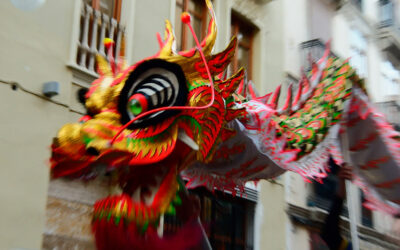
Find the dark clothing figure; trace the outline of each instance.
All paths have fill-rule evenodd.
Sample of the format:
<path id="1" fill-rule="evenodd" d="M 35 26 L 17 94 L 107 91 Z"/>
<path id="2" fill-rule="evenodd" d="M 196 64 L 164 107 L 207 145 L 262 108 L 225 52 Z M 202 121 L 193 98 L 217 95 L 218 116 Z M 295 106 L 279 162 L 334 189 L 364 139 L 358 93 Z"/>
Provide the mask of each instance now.
<path id="1" fill-rule="evenodd" d="M 351 245 L 348 241 L 341 237 L 340 232 L 339 224 L 340 220 L 340 216 L 343 208 L 343 198 L 339 197 L 340 196 L 335 196 L 331 207 L 327 216 L 321 233 L 321 237 L 329 247 L 332 250 L 348 250 L 352 249 Z"/>
<path id="2" fill-rule="evenodd" d="M 321 233 L 321 237 L 325 242 L 331 250 L 351 250 L 352 248 L 351 243 L 345 239 L 340 235 L 340 227 L 339 229 L 340 218 L 343 208 L 343 204 L 346 194 L 345 180 L 352 180 L 352 172 L 350 167 L 343 165 L 339 170 L 338 175 L 339 179 L 338 188 L 337 192 L 333 200 L 328 214 L 325 220 Z M 329 164 L 335 164 L 335 167 L 339 167 L 332 160 Z"/>

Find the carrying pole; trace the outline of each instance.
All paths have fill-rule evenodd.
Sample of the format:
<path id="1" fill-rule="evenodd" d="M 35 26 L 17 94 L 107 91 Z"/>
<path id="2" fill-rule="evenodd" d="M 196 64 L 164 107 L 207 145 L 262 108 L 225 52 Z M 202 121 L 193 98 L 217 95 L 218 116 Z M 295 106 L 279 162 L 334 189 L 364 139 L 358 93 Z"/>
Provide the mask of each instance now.
<path id="1" fill-rule="evenodd" d="M 350 180 L 345 180 L 346 189 L 347 205 L 349 214 L 351 237 L 352 249 L 355 250 L 359 250 L 359 241 L 357 229 L 357 219 L 356 217 L 357 215 L 356 210 L 357 212 L 356 202 L 355 202 L 358 197 L 356 193 L 355 193 Z M 342 146 L 342 150 L 345 162 L 347 162 L 352 167 L 353 167 L 350 156 L 348 139 L 347 135 L 347 131 L 342 131 L 341 136 Z"/>

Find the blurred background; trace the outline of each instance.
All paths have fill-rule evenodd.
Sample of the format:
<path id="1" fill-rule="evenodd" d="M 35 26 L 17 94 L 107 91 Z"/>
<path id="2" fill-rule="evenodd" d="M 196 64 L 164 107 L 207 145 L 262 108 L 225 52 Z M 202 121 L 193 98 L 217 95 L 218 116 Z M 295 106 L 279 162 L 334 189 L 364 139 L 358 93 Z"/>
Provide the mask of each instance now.
<path id="1" fill-rule="evenodd" d="M 77 91 L 88 86 L 97 77 L 95 57 L 97 53 L 105 55 L 105 49 L 102 42 L 104 37 L 111 37 L 116 43 L 114 54 L 120 52 L 122 39 L 125 39 L 125 55 L 129 65 L 159 51 L 155 33 L 163 33 L 165 19 L 170 19 L 175 29 L 177 49 L 184 50 L 194 46 L 194 41 L 187 28 L 182 25 L 179 17 L 184 10 L 191 13 L 195 30 L 199 38 L 205 35 L 209 17 L 203 0 L 2 0 L 0 4 L 0 81 L 0 118 L 0 156 L 2 173 L 0 177 L 0 249 L 94 249 L 90 228 L 92 203 L 109 193 L 106 177 L 87 184 L 63 180 L 49 181 L 49 146 L 58 129 L 65 123 L 77 121 L 85 111 L 77 98 Z M 231 71 L 244 66 L 260 94 L 266 94 L 282 83 L 284 88 L 301 77 L 302 72 L 310 69 L 310 59 L 315 60 L 322 56 L 327 41 L 331 40 L 332 55 L 350 59 L 350 63 L 366 81 L 367 90 L 376 106 L 386 115 L 395 128 L 400 128 L 400 1 L 394 0 L 213 0 L 218 26 L 218 35 L 214 51 L 221 51 L 227 44 L 233 34 L 240 38 L 236 55 L 231 65 Z M 243 196 L 216 192 L 215 196 L 202 189 L 194 190 L 200 197 L 202 206 L 201 219 L 210 226 L 205 229 L 214 249 L 323 249 L 317 235 L 325 216 L 337 184 L 336 174 L 329 175 L 323 185 L 316 182 L 307 183 L 295 173 L 287 173 L 275 180 L 260 181 L 257 186 L 249 184 Z M 379 212 L 370 211 L 362 206 L 363 193 L 354 186 L 357 203 L 358 233 L 361 249 L 399 249 L 400 231 L 400 220 Z M 345 237 L 349 237 L 349 219 L 345 210 L 341 219 Z M 173 218 L 166 218 L 163 230 L 172 232 L 176 226 Z"/>

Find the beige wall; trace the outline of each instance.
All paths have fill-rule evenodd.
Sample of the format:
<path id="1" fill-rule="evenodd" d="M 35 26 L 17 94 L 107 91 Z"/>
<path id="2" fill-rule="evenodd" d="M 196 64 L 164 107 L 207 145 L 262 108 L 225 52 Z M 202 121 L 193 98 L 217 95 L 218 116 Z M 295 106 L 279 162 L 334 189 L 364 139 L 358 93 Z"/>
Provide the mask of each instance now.
<path id="1" fill-rule="evenodd" d="M 132 53 L 132 62 L 136 62 L 145 58 L 153 55 L 157 53 L 159 49 L 156 34 L 158 31 L 164 38 L 165 22 L 166 19 L 170 19 L 171 9 L 171 2 L 168 0 L 152 0 L 140 1 L 136 0 L 134 10 L 135 8 L 134 17 L 134 28 L 133 26 L 134 31 L 132 45 L 133 50 Z"/>
<path id="2" fill-rule="evenodd" d="M 260 86 L 260 93 L 263 94 L 274 91 L 277 86 L 283 82 L 285 77 L 284 68 L 284 60 L 283 56 L 284 50 L 284 42 L 283 44 L 284 33 L 282 16 L 284 10 L 282 1 L 272 1 L 265 6 L 264 21 L 264 38 L 262 44 L 260 45 L 264 50 L 264 57 L 259 66 L 259 70 L 263 73 L 263 80 Z"/>
<path id="3" fill-rule="evenodd" d="M 318 39 L 316 38 L 322 39 L 323 42 L 326 42 L 332 39 L 332 19 L 335 14 L 335 8 L 334 4 L 329 4 L 328 1 L 312 0 L 307 2 L 308 6 L 308 15 L 309 39 Z"/>
<path id="4" fill-rule="evenodd" d="M 307 0 L 300 0 L 294 1 L 288 0 L 284 0 L 284 9 L 283 13 L 284 33 L 283 41 L 284 45 L 284 71 L 290 74 L 299 78 L 300 74 L 301 62 L 300 58 L 299 47 L 300 43 L 308 40 L 307 19 L 308 12 L 307 7 Z"/>
<path id="5" fill-rule="evenodd" d="M 71 42 L 72 22 L 72 14 L 74 10 L 74 1 L 66 0 L 59 1 L 48 1 L 40 8 L 31 12 L 25 12 L 17 9 L 8 1 L 0 1 L 0 22 L 2 23 L 0 31 L 0 52 L 2 59 L 0 63 L 2 80 L 15 81 L 28 90 L 40 95 L 43 82 L 58 81 L 60 85 L 60 95 L 52 98 L 63 105 L 57 105 L 20 90 L 12 91 L 9 85 L 0 84 L 0 114 L 2 121 L 0 136 L 0 153 L 1 165 L 3 173 L 0 178 L 0 195 L 2 202 L 0 208 L 0 249 L 20 248 L 35 249 L 40 249 L 45 217 L 45 209 L 49 172 L 47 161 L 50 154 L 49 147 L 52 138 L 60 126 L 69 120 L 69 110 L 64 106 L 70 102 L 70 89 L 71 75 L 66 67 L 68 61 Z"/>
<path id="6" fill-rule="evenodd" d="M 4 205 L 0 207 L 0 249 L 17 248 L 40 249 L 44 226 L 48 179 L 48 168 L 46 162 L 50 154 L 49 145 L 58 128 L 63 124 L 70 121 L 76 121 L 78 115 L 69 111 L 84 111 L 75 98 L 76 91 L 82 86 L 76 80 L 67 65 L 72 63 L 76 47 L 75 41 L 79 33 L 80 0 L 48 0 L 43 7 L 32 12 L 23 12 L 14 8 L 9 1 L 0 1 L 0 20 L 2 24 L 0 31 L 1 79 L 18 82 L 28 90 L 40 95 L 42 84 L 47 81 L 60 81 L 60 95 L 52 98 L 62 105 L 55 104 L 19 90 L 14 92 L 5 84 L 0 85 L 2 128 L 0 135 L 0 157 L 4 174 L 0 178 L 0 196 Z M 230 37 L 230 18 L 232 9 L 240 13 L 259 29 L 254 42 L 253 79 L 262 95 L 274 90 L 276 86 L 283 82 L 287 73 L 299 77 L 300 63 L 299 43 L 313 38 L 314 33 L 308 30 L 309 18 L 308 1 L 276 0 L 263 5 L 251 0 L 214 0 L 219 28 L 215 51 L 219 51 L 226 46 Z M 255 228 L 256 236 L 255 249 L 308 249 L 308 233 L 303 229 L 292 225 L 286 214 L 286 201 L 301 207 L 306 207 L 307 186 L 300 176 L 291 172 L 275 184 L 264 181 L 260 182 L 260 201 L 257 207 Z M 133 0 L 124 2 L 121 22 L 126 28 L 128 61 L 132 63 L 158 52 L 158 46 L 155 33 L 164 31 L 164 20 L 169 19 L 174 22 L 174 0 Z M 349 54 L 349 46 L 347 37 L 350 27 L 342 13 L 333 17 L 332 28 L 333 50 L 343 57 Z M 384 232 L 394 227 L 393 220 L 379 220 L 377 229 Z M 371 43 L 368 52 L 373 61 L 380 60 L 379 47 Z M 376 67 L 370 64 L 370 79 L 378 79 L 380 74 L 371 72 Z M 53 200 L 65 198 L 50 194 Z M 375 10 L 369 5 L 368 13 L 373 14 Z M 46 233 L 51 233 L 52 227 L 46 227 Z M 368 86 L 372 91 L 376 90 L 376 85 Z M 382 217 L 375 214 L 376 222 Z"/>
<path id="7" fill-rule="evenodd" d="M 275 250 L 282 250 L 286 249 L 286 232 L 287 218 L 285 210 L 284 189 L 283 185 L 279 184 L 274 184 L 267 181 L 260 181 L 259 196 L 259 201 L 256 208 L 255 229 L 256 236 L 255 237 L 255 249 L 264 250 L 274 249 Z"/>
<path id="8" fill-rule="evenodd" d="M 0 178 L 0 194 L 2 206 L 0 206 L 0 249 L 21 248 L 40 249 L 45 217 L 45 208 L 49 173 L 48 158 L 50 153 L 49 146 L 53 137 L 60 126 L 68 121 L 68 110 L 61 106 L 56 105 L 21 91 L 12 91 L 8 85 L 0 85 L 0 97 L 2 101 L 0 108 L 0 114 L 2 118 L 2 123 L 0 135 L 0 152 L 1 166 L 3 173 Z"/>
<path id="9" fill-rule="evenodd" d="M 2 105 L 0 110 L 4 120 L 0 136 L 1 158 L 6 175 L 1 176 L 1 197 L 6 205 L 0 208 L 1 219 L 0 234 L 0 249 L 19 248 L 40 249 L 43 230 L 47 236 L 55 232 L 63 234 L 58 227 L 54 229 L 50 221 L 44 231 L 45 211 L 49 172 L 46 163 L 50 155 L 49 146 L 53 137 L 62 124 L 75 121 L 79 115 L 69 111 L 85 112 L 75 98 L 76 92 L 81 86 L 87 86 L 91 77 L 84 73 L 82 78 L 76 75 L 79 70 L 73 68 L 79 33 L 79 24 L 81 0 L 49 1 L 39 9 L 29 12 L 23 12 L 13 7 L 9 1 L 1 1 L 0 6 L 0 19 L 3 24 L 0 31 L 1 45 L 0 49 L 2 57 L 7 59 L 0 61 L 2 72 L 1 79 L 15 81 L 28 90 L 40 96 L 43 82 L 57 80 L 60 84 L 60 95 L 52 97 L 56 104 L 20 90 L 12 91 L 8 85 L 0 85 Z M 245 5 L 236 0 L 215 0 L 215 8 L 219 25 L 219 34 L 216 46 L 216 51 L 223 49 L 229 41 L 231 8 L 235 9 L 258 27 L 259 31 L 255 38 L 255 54 L 253 58 L 254 78 L 262 93 L 272 89 L 271 84 L 275 85 L 283 80 L 281 50 L 275 48 L 282 47 L 282 23 L 276 20 L 283 6 L 277 0 L 267 4 L 257 4 L 251 0 Z M 130 64 L 158 52 L 158 45 L 155 32 L 164 33 L 164 20 L 169 19 L 174 23 L 174 12 L 175 4 L 173 0 L 137 0 L 124 2 L 121 23 L 126 27 L 127 47 L 127 58 Z M 283 187 L 270 184 L 271 188 L 262 188 L 261 196 L 264 204 L 262 207 L 269 221 L 262 221 L 261 239 L 263 239 L 263 249 L 270 249 L 264 240 L 266 234 L 272 240 L 271 235 L 283 238 L 274 244 L 284 244 L 284 223 L 280 223 L 280 230 L 276 231 L 275 222 L 285 218 L 283 206 Z M 49 194 L 48 212 L 54 214 L 58 208 L 52 205 L 65 199 L 53 193 Z M 276 203 L 276 208 L 270 210 L 269 203 Z M 76 236 L 65 233 L 69 237 Z"/>

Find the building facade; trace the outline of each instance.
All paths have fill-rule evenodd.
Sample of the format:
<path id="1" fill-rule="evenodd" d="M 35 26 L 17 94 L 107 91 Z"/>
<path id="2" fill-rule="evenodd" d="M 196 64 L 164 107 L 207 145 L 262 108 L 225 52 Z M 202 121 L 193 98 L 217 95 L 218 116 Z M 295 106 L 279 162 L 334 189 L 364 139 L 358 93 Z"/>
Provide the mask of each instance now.
<path id="1" fill-rule="evenodd" d="M 150 56 L 158 51 L 156 32 L 164 33 L 164 19 L 169 19 L 175 28 L 178 48 L 186 49 L 193 46 L 193 39 L 180 21 L 181 11 L 191 12 L 196 33 L 200 37 L 204 36 L 208 17 L 202 0 L 48 0 L 38 9 L 28 12 L 15 8 L 10 1 L 1 1 L 0 6 L 1 19 L 0 43 L 2 75 L 0 87 L 2 124 L 0 150 L 4 174 L 0 178 L 2 205 L 0 211 L 0 248 L 57 249 L 94 249 L 90 228 L 91 207 L 94 201 L 114 192 L 107 188 L 107 177 L 87 184 L 65 180 L 50 181 L 47 160 L 50 154 L 48 147 L 53 137 L 62 124 L 76 121 L 86 112 L 76 97 L 79 89 L 88 87 L 95 78 L 95 54 L 106 54 L 102 41 L 105 36 L 116 40 L 116 52 L 125 47 L 125 57 L 129 64 Z M 254 82 L 261 95 L 271 91 L 280 83 L 294 81 L 300 77 L 302 67 L 307 68 L 306 48 L 318 49 L 332 38 L 332 49 L 337 56 L 352 57 L 351 62 L 367 80 L 368 88 L 374 101 L 379 102 L 384 113 L 396 109 L 398 90 L 400 38 L 397 34 L 396 1 L 276 0 L 213 0 L 218 26 L 218 33 L 215 51 L 220 51 L 227 45 L 232 34 L 240 38 L 236 57 L 231 66 L 232 71 L 243 65 L 247 70 L 249 78 Z M 327 210 L 316 201 L 313 184 L 307 184 L 296 174 L 288 173 L 272 181 L 260 181 L 257 187 L 249 185 L 247 198 L 231 197 L 221 203 L 224 210 L 247 219 L 241 221 L 243 230 L 233 243 L 230 235 L 213 232 L 213 246 L 236 246 L 240 249 L 312 249 L 312 237 Z M 360 209 L 360 237 L 363 242 L 363 249 L 378 249 L 392 246 L 399 232 L 399 221 L 375 211 L 371 216 L 372 226 L 362 226 Z M 43 84 L 53 81 L 59 82 L 59 94 L 50 98 L 43 95 Z M 204 196 L 201 204 L 216 216 L 212 198 Z M 399 122 L 393 115 L 393 123 Z M 387 240 L 382 244 L 382 236 Z"/>
<path id="2" fill-rule="evenodd" d="M 372 100 L 380 110 L 394 126 L 398 127 L 398 79 L 399 69 L 397 61 L 399 57 L 397 53 L 398 45 L 396 41 L 399 37 L 397 15 L 400 6 L 398 1 L 353 0 L 345 1 L 312 0 L 302 1 L 304 12 L 294 10 L 290 11 L 290 6 L 283 12 L 288 14 L 286 21 L 289 27 L 297 27 L 301 35 L 293 33 L 288 29 L 288 36 L 285 40 L 287 47 L 287 52 L 293 58 L 285 65 L 285 70 L 291 77 L 298 78 L 298 71 L 294 71 L 301 66 L 305 69 L 309 68 L 309 58 L 318 59 L 325 49 L 325 43 L 331 40 L 331 49 L 334 55 L 345 59 L 349 58 L 351 65 L 357 69 L 358 74 L 366 80 L 366 86 Z M 290 220 L 287 227 L 287 249 L 318 249 L 319 243 L 316 236 L 319 228 L 330 206 L 330 200 L 336 188 L 337 178 L 332 173 L 327 177 L 322 185 L 317 182 L 305 183 L 302 178 L 292 173 L 287 173 L 285 177 L 285 199 L 287 203 L 287 209 Z M 377 211 L 371 211 L 362 206 L 364 200 L 362 192 L 354 184 L 351 188 L 351 198 L 355 203 L 360 249 L 397 249 L 399 242 L 399 230 L 400 220 Z M 342 216 L 341 223 L 344 236 L 350 238 L 348 212 L 345 208 Z M 300 43 L 300 61 L 294 57 L 296 48 Z M 296 46 L 290 45 L 294 40 Z M 304 24 L 300 29 L 299 23 Z"/>

